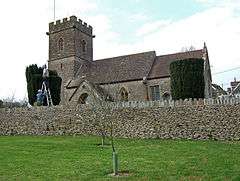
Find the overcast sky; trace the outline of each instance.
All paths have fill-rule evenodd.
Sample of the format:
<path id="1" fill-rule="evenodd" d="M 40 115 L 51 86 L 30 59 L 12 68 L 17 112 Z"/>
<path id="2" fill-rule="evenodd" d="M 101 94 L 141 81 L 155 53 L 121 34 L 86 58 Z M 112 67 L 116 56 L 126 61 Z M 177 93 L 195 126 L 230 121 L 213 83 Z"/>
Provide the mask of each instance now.
<path id="1" fill-rule="evenodd" d="M 97 59 L 125 54 L 129 54 L 144 51 L 155 50 L 158 55 L 179 52 L 182 47 L 193 46 L 198 49 L 203 47 L 204 41 L 207 43 L 213 75 L 213 81 L 226 88 L 231 80 L 235 77 L 240 80 L 240 69 L 220 74 L 213 74 L 237 67 L 240 67 L 240 0 L 136 0 L 56 0 L 56 20 L 75 15 L 93 26 L 96 37 L 94 40 L 94 59 Z M 0 37 L 0 78 L 1 82 L 0 91 L 0 98 L 7 98 L 14 94 L 16 98 L 21 99 L 27 96 L 25 76 L 25 69 L 27 65 L 36 63 L 42 65 L 47 62 L 48 56 L 48 37 L 45 35 L 48 30 L 48 23 L 53 20 L 53 0 L 10 0 L 1 2 L 0 11 L 1 22 Z"/>

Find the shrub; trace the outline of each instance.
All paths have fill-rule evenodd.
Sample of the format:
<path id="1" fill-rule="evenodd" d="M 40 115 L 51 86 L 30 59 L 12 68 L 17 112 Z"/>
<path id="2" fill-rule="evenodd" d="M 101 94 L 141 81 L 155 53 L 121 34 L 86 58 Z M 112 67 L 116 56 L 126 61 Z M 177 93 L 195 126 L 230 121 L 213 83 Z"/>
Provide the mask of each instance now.
<path id="1" fill-rule="evenodd" d="M 59 104 L 61 100 L 60 98 L 61 90 L 61 86 L 62 80 L 56 73 L 56 77 L 53 73 L 52 75 L 53 72 L 50 71 L 49 83 L 52 99 L 54 105 L 58 105 Z"/>
<path id="2" fill-rule="evenodd" d="M 41 86 L 42 80 L 42 75 L 43 69 L 35 64 L 31 65 L 26 68 L 26 77 L 27 83 L 28 99 L 30 104 L 33 105 L 36 100 L 36 94 L 39 88 L 40 90 Z"/>

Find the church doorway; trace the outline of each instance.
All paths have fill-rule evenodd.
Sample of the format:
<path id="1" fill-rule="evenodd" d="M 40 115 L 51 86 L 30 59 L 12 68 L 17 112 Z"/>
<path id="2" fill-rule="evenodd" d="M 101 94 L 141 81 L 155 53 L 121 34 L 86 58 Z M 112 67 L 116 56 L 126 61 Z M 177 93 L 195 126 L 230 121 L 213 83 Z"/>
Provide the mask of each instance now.
<path id="1" fill-rule="evenodd" d="M 87 102 L 88 94 L 87 93 L 83 93 L 80 97 L 78 103 L 81 104 L 86 104 Z"/>

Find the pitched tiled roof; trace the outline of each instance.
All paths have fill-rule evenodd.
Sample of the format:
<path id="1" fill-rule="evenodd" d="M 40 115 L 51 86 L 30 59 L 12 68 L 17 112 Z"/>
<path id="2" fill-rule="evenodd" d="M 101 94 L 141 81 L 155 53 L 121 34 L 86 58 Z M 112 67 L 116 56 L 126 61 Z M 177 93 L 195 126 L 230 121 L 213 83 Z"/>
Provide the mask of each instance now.
<path id="1" fill-rule="evenodd" d="M 105 99 L 106 98 L 108 94 L 103 90 L 105 89 L 102 89 L 99 85 L 95 84 L 94 84 L 88 81 L 83 79 L 84 78 L 80 78 L 72 80 L 71 81 L 66 87 L 67 89 L 74 90 L 72 93 L 72 94 L 69 100 L 70 101 L 77 91 L 83 82 L 85 82 L 95 90 L 99 95 L 99 97 L 100 95 L 102 99 Z"/>
<path id="2" fill-rule="evenodd" d="M 196 50 L 194 51 L 184 52 L 172 54 L 165 55 L 159 56 L 157 56 L 154 62 L 151 70 L 149 74 L 148 79 L 152 79 L 157 78 L 166 77 L 170 76 L 170 65 L 173 61 L 185 59 L 192 58 L 202 58 L 203 56 L 203 50 Z"/>
<path id="3" fill-rule="evenodd" d="M 80 78 L 75 78 L 77 79 L 70 80 L 66 86 L 67 90 L 69 88 L 78 88 L 81 83 L 84 82 L 84 79 Z"/>
<path id="4" fill-rule="evenodd" d="M 93 61 L 89 67 L 87 72 L 86 74 L 86 78 L 91 82 L 99 84 L 110 83 L 119 82 L 124 81 L 139 80 L 143 79 L 143 77 L 147 76 L 149 72 L 156 57 L 156 55 L 155 51 L 150 51 L 152 52 L 147 52 L 136 54 L 117 57 L 99 60 Z"/>

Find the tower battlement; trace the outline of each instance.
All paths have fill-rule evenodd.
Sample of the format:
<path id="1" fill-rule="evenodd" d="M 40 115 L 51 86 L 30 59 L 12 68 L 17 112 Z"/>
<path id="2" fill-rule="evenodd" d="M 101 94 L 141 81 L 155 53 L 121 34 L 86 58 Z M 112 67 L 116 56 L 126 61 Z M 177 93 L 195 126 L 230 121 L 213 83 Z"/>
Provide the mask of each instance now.
<path id="1" fill-rule="evenodd" d="M 75 28 L 91 36 L 92 36 L 92 32 L 93 28 L 85 22 L 83 22 L 80 18 L 79 20 L 76 16 L 72 16 L 69 18 L 65 18 L 61 20 L 56 20 L 58 21 L 49 23 L 49 33 L 53 33 L 58 32 L 71 28 Z"/>

